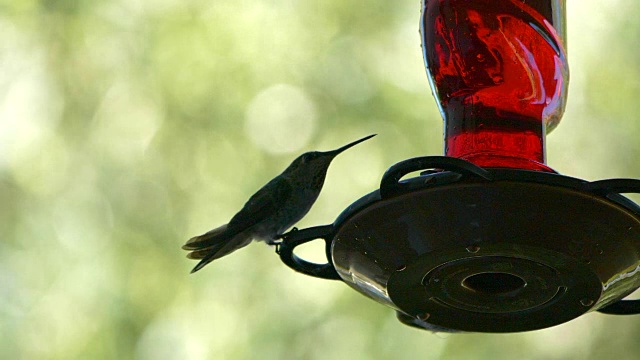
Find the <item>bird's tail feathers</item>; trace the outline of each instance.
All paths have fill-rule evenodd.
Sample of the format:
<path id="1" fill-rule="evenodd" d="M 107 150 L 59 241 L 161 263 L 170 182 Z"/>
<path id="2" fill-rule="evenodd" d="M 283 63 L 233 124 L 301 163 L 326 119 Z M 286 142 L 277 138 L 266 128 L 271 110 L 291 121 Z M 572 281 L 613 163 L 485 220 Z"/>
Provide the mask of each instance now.
<path id="1" fill-rule="evenodd" d="M 192 273 L 196 272 L 216 258 L 216 254 L 227 244 L 231 237 L 231 236 L 227 231 L 227 224 L 223 225 L 206 233 L 192 238 L 185 243 L 182 248 L 191 252 L 187 254 L 187 258 L 192 259 L 201 260 L 191 272 Z"/>
<path id="2" fill-rule="evenodd" d="M 186 256 L 191 259 L 199 259 L 201 260 L 191 271 L 192 274 L 198 271 L 208 264 L 212 261 L 222 256 L 219 253 L 223 246 L 223 243 L 209 248 L 197 251 L 193 251 Z"/>
<path id="3" fill-rule="evenodd" d="M 190 259 L 201 260 L 191 272 L 192 273 L 196 272 L 212 261 L 229 254 L 234 251 L 249 244 L 252 239 L 241 233 L 237 233 L 233 231 L 229 231 L 227 223 L 202 235 L 191 238 L 182 248 L 191 252 L 186 257 Z"/>
<path id="4" fill-rule="evenodd" d="M 200 260 L 200 262 L 192 269 L 191 273 L 195 273 L 214 260 L 220 258 L 229 254 L 233 252 L 238 249 L 247 245 L 252 241 L 249 237 L 248 239 L 237 244 L 235 243 L 235 238 L 233 242 L 228 242 L 220 243 L 210 247 L 199 250 L 193 251 L 187 255 L 188 258 L 193 259 Z"/>
<path id="5" fill-rule="evenodd" d="M 222 244 L 233 235 L 226 232 L 227 228 L 227 224 L 224 225 L 209 231 L 206 233 L 192 238 L 187 241 L 182 247 L 182 249 L 187 250 L 202 250 L 206 248 L 214 246 L 218 244 Z"/>
<path id="6" fill-rule="evenodd" d="M 194 250 L 188 253 L 187 256 L 188 259 L 196 260 L 200 260 L 203 259 L 212 252 L 218 251 L 221 246 L 222 245 L 215 245 L 210 247 L 199 250 Z"/>

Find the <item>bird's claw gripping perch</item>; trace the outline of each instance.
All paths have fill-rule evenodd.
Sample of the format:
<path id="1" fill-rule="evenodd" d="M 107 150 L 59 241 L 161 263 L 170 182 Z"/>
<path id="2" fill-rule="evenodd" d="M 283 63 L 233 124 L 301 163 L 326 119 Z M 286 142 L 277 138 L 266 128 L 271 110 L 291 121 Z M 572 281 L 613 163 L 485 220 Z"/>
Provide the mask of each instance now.
<path id="1" fill-rule="evenodd" d="M 296 232 L 299 230 L 297 227 L 293 227 L 292 230 L 286 233 L 276 235 L 273 240 L 268 241 L 267 244 L 273 246 L 275 246 L 275 251 L 279 256 L 280 252 L 280 246 L 284 240 L 285 242 L 287 238 L 291 233 Z"/>
<path id="2" fill-rule="evenodd" d="M 268 242 L 269 245 L 273 245 L 280 242 L 275 241 L 277 240 L 286 240 L 289 235 L 295 232 L 299 231 L 300 230 L 296 227 L 293 227 L 290 231 L 282 234 L 277 234 L 272 241 Z"/>
<path id="3" fill-rule="evenodd" d="M 275 250 L 276 254 L 280 255 L 280 246 L 285 238 L 285 236 L 283 235 L 278 235 L 275 239 L 268 241 L 267 244 L 271 246 L 275 246 Z"/>
<path id="4" fill-rule="evenodd" d="M 275 246 L 275 250 L 276 254 L 280 255 L 280 247 L 282 242 L 281 241 L 275 242 L 277 241 L 273 241 L 268 243 L 270 245 Z"/>

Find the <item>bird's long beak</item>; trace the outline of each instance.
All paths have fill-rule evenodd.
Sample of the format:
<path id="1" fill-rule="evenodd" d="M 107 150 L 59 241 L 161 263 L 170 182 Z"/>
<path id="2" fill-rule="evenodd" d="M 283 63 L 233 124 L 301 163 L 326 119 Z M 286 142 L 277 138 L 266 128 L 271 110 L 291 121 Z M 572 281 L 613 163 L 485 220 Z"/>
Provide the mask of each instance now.
<path id="1" fill-rule="evenodd" d="M 329 151 L 326 152 L 327 155 L 331 155 L 333 157 L 337 156 L 337 155 L 346 150 L 354 146 L 371 138 L 377 135 L 378 134 L 372 134 L 343 146 L 337 149 Z"/>

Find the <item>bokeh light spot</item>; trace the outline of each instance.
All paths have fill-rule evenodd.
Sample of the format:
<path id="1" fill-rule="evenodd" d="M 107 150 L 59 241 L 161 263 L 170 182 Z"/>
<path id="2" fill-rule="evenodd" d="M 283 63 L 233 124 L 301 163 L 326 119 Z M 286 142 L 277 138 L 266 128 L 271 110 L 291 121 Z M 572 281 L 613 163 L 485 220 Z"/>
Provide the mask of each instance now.
<path id="1" fill-rule="evenodd" d="M 276 154 L 288 153 L 297 151 L 306 145 L 315 131 L 317 114 L 315 105 L 311 98 L 300 88 L 286 84 L 278 84 L 268 88 L 256 95 L 247 108 L 245 128 L 247 134 L 256 145 L 268 152 Z"/>

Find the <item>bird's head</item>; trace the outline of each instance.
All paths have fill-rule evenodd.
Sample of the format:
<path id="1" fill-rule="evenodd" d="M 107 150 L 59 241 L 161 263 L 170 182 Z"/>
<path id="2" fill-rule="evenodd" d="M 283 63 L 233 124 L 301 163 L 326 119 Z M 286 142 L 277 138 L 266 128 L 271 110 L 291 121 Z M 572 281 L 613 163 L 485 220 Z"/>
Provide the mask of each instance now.
<path id="1" fill-rule="evenodd" d="M 322 186 L 326 175 L 327 170 L 331 162 L 337 155 L 354 146 L 375 136 L 377 134 L 372 134 L 343 146 L 337 149 L 323 152 L 317 151 L 308 152 L 301 155 L 292 162 L 292 164 L 284 171 L 294 177 L 303 181 L 311 181 L 312 184 Z"/>

